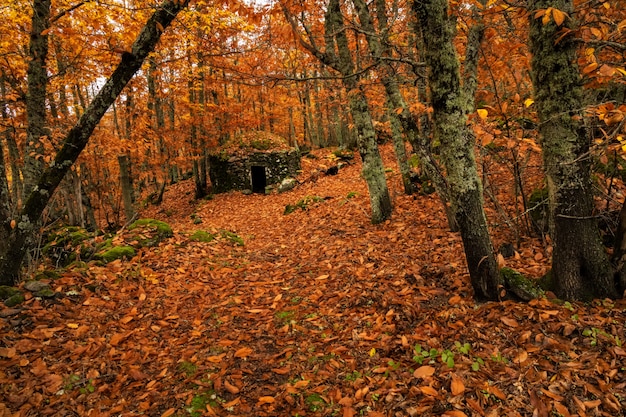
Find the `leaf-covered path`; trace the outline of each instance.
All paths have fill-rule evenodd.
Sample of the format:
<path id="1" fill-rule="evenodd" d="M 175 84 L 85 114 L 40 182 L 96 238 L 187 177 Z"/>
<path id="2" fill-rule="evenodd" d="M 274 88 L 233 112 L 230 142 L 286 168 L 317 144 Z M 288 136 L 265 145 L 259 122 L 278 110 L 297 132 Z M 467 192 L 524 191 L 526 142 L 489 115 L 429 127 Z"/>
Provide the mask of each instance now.
<path id="1" fill-rule="evenodd" d="M 626 405 L 625 302 L 601 301 L 586 305 L 556 303 L 543 299 L 526 304 L 510 302 L 474 304 L 458 235 L 448 232 L 439 202 L 434 196 L 402 196 L 398 176 L 385 147 L 395 206 L 393 219 L 379 226 L 369 224 L 367 194 L 356 163 L 341 169 L 336 176 L 318 175 L 319 169 L 331 164 L 324 150 L 316 152 L 318 159 L 303 159 L 304 168 L 298 188 L 283 194 L 245 196 L 240 193 L 218 195 L 211 200 L 194 204 L 189 182 L 176 185 L 166 192 L 164 205 L 142 214 L 168 222 L 176 230 L 174 237 L 128 261 L 116 261 L 105 266 L 90 264 L 88 269 L 71 269 L 50 284 L 61 295 L 52 301 L 30 298 L 22 311 L 0 310 L 0 415 L 45 416 L 213 416 L 550 416 L 621 416 Z M 548 255 L 537 241 L 525 240 L 516 257 L 507 259 L 508 265 L 536 277 L 546 272 Z M 189 239 L 199 229 L 218 236 L 207 244 Z M 306 201 L 307 209 L 284 215 L 285 205 Z M 508 238 L 496 229 L 496 245 Z"/>

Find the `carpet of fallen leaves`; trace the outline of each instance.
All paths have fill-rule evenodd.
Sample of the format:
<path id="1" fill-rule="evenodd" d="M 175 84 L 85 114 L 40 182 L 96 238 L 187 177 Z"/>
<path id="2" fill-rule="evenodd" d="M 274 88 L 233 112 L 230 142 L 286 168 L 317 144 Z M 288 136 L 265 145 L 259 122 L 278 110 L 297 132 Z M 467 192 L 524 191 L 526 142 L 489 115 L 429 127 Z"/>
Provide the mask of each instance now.
<path id="1" fill-rule="evenodd" d="M 317 159 L 304 158 L 299 187 L 282 194 L 246 196 L 238 192 L 218 195 L 211 200 L 195 202 L 189 181 L 169 187 L 162 206 L 149 208 L 143 215 L 168 222 L 175 229 L 175 236 L 129 260 L 68 270 L 50 285 L 62 295 L 51 301 L 31 297 L 19 312 L 0 310 L 0 416 L 41 416 L 449 416 L 618 416 L 626 409 L 625 301 L 600 300 L 589 304 L 563 303 L 542 299 L 529 302 L 474 303 L 459 236 L 448 231 L 440 203 L 434 195 L 403 196 L 389 147 L 383 147 L 395 209 L 393 219 L 377 226 L 369 224 L 367 195 L 358 162 L 341 169 L 336 176 L 317 175 L 332 164 L 328 150 L 316 151 Z M 495 246 L 513 239 L 506 220 L 505 194 L 513 188 L 504 168 L 492 161 L 489 188 L 500 204 L 489 203 Z M 549 264 L 549 248 L 538 240 L 522 237 L 515 256 L 506 260 L 508 265 L 534 277 L 542 276 Z M 243 246 L 222 237 L 206 243 L 189 240 L 196 230 L 234 232 L 245 241 Z M 308 198 L 308 208 L 284 215 L 285 206 Z"/>

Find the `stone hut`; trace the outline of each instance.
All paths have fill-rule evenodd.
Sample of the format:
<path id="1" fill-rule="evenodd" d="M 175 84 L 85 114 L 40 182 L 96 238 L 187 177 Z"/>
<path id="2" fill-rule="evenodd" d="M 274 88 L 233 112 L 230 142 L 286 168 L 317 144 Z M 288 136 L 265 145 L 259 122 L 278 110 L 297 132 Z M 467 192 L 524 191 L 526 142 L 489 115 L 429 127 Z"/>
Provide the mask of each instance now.
<path id="1" fill-rule="evenodd" d="M 267 185 L 278 184 L 285 178 L 296 176 L 301 167 L 299 153 L 296 149 L 289 147 L 287 141 L 279 136 L 267 132 L 253 131 L 236 136 L 227 143 L 214 150 L 209 156 L 209 174 L 214 193 L 220 193 L 235 190 L 243 191 L 249 190 L 255 193 L 265 193 Z"/>

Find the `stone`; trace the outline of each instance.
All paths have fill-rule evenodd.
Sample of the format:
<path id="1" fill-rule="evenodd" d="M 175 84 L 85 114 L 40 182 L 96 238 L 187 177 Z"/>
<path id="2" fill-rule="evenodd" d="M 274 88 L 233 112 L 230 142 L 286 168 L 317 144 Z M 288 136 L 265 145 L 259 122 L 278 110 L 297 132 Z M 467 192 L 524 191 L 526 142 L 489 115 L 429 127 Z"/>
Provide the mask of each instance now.
<path id="1" fill-rule="evenodd" d="M 278 193 L 282 193 L 291 190 L 296 187 L 297 183 L 296 179 L 292 178 L 287 178 L 283 179 L 278 188 Z"/>

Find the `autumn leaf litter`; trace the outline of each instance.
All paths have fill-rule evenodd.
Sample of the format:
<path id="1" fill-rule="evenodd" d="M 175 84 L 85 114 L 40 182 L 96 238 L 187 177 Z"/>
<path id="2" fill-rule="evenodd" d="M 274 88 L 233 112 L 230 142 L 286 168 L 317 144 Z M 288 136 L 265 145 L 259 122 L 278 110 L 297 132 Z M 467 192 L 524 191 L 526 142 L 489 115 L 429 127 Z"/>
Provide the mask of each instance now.
<path id="1" fill-rule="evenodd" d="M 192 184 L 185 182 L 169 187 L 162 207 L 151 207 L 141 215 L 169 222 L 176 235 L 128 261 L 116 261 L 102 267 L 91 263 L 88 269 L 70 269 L 49 284 L 62 296 L 49 300 L 30 297 L 21 311 L 2 310 L 0 353 L 0 415 L 179 416 L 487 416 L 622 416 L 626 401 L 625 302 L 601 300 L 589 304 L 557 303 L 543 298 L 526 304 L 511 302 L 474 304 L 458 235 L 448 232 L 440 203 L 434 195 L 405 196 L 401 193 L 399 175 L 386 145 L 384 152 L 394 204 L 394 218 L 379 226 L 369 224 L 368 196 L 356 162 L 341 169 L 335 177 L 319 174 L 333 163 L 327 150 L 314 151 L 315 159 L 305 158 L 297 189 L 281 194 L 246 196 L 238 192 L 219 195 L 208 201 L 192 202 Z M 525 239 L 509 266 L 535 277 L 547 271 L 548 255 L 537 239 Z M 243 246 L 233 239 L 219 238 L 206 243 L 189 240 L 197 229 L 216 234 L 227 231 L 243 240 Z M 309 197 L 306 207 L 285 216 L 285 206 Z M 496 244 L 510 240 L 505 227 L 494 229 Z"/>

